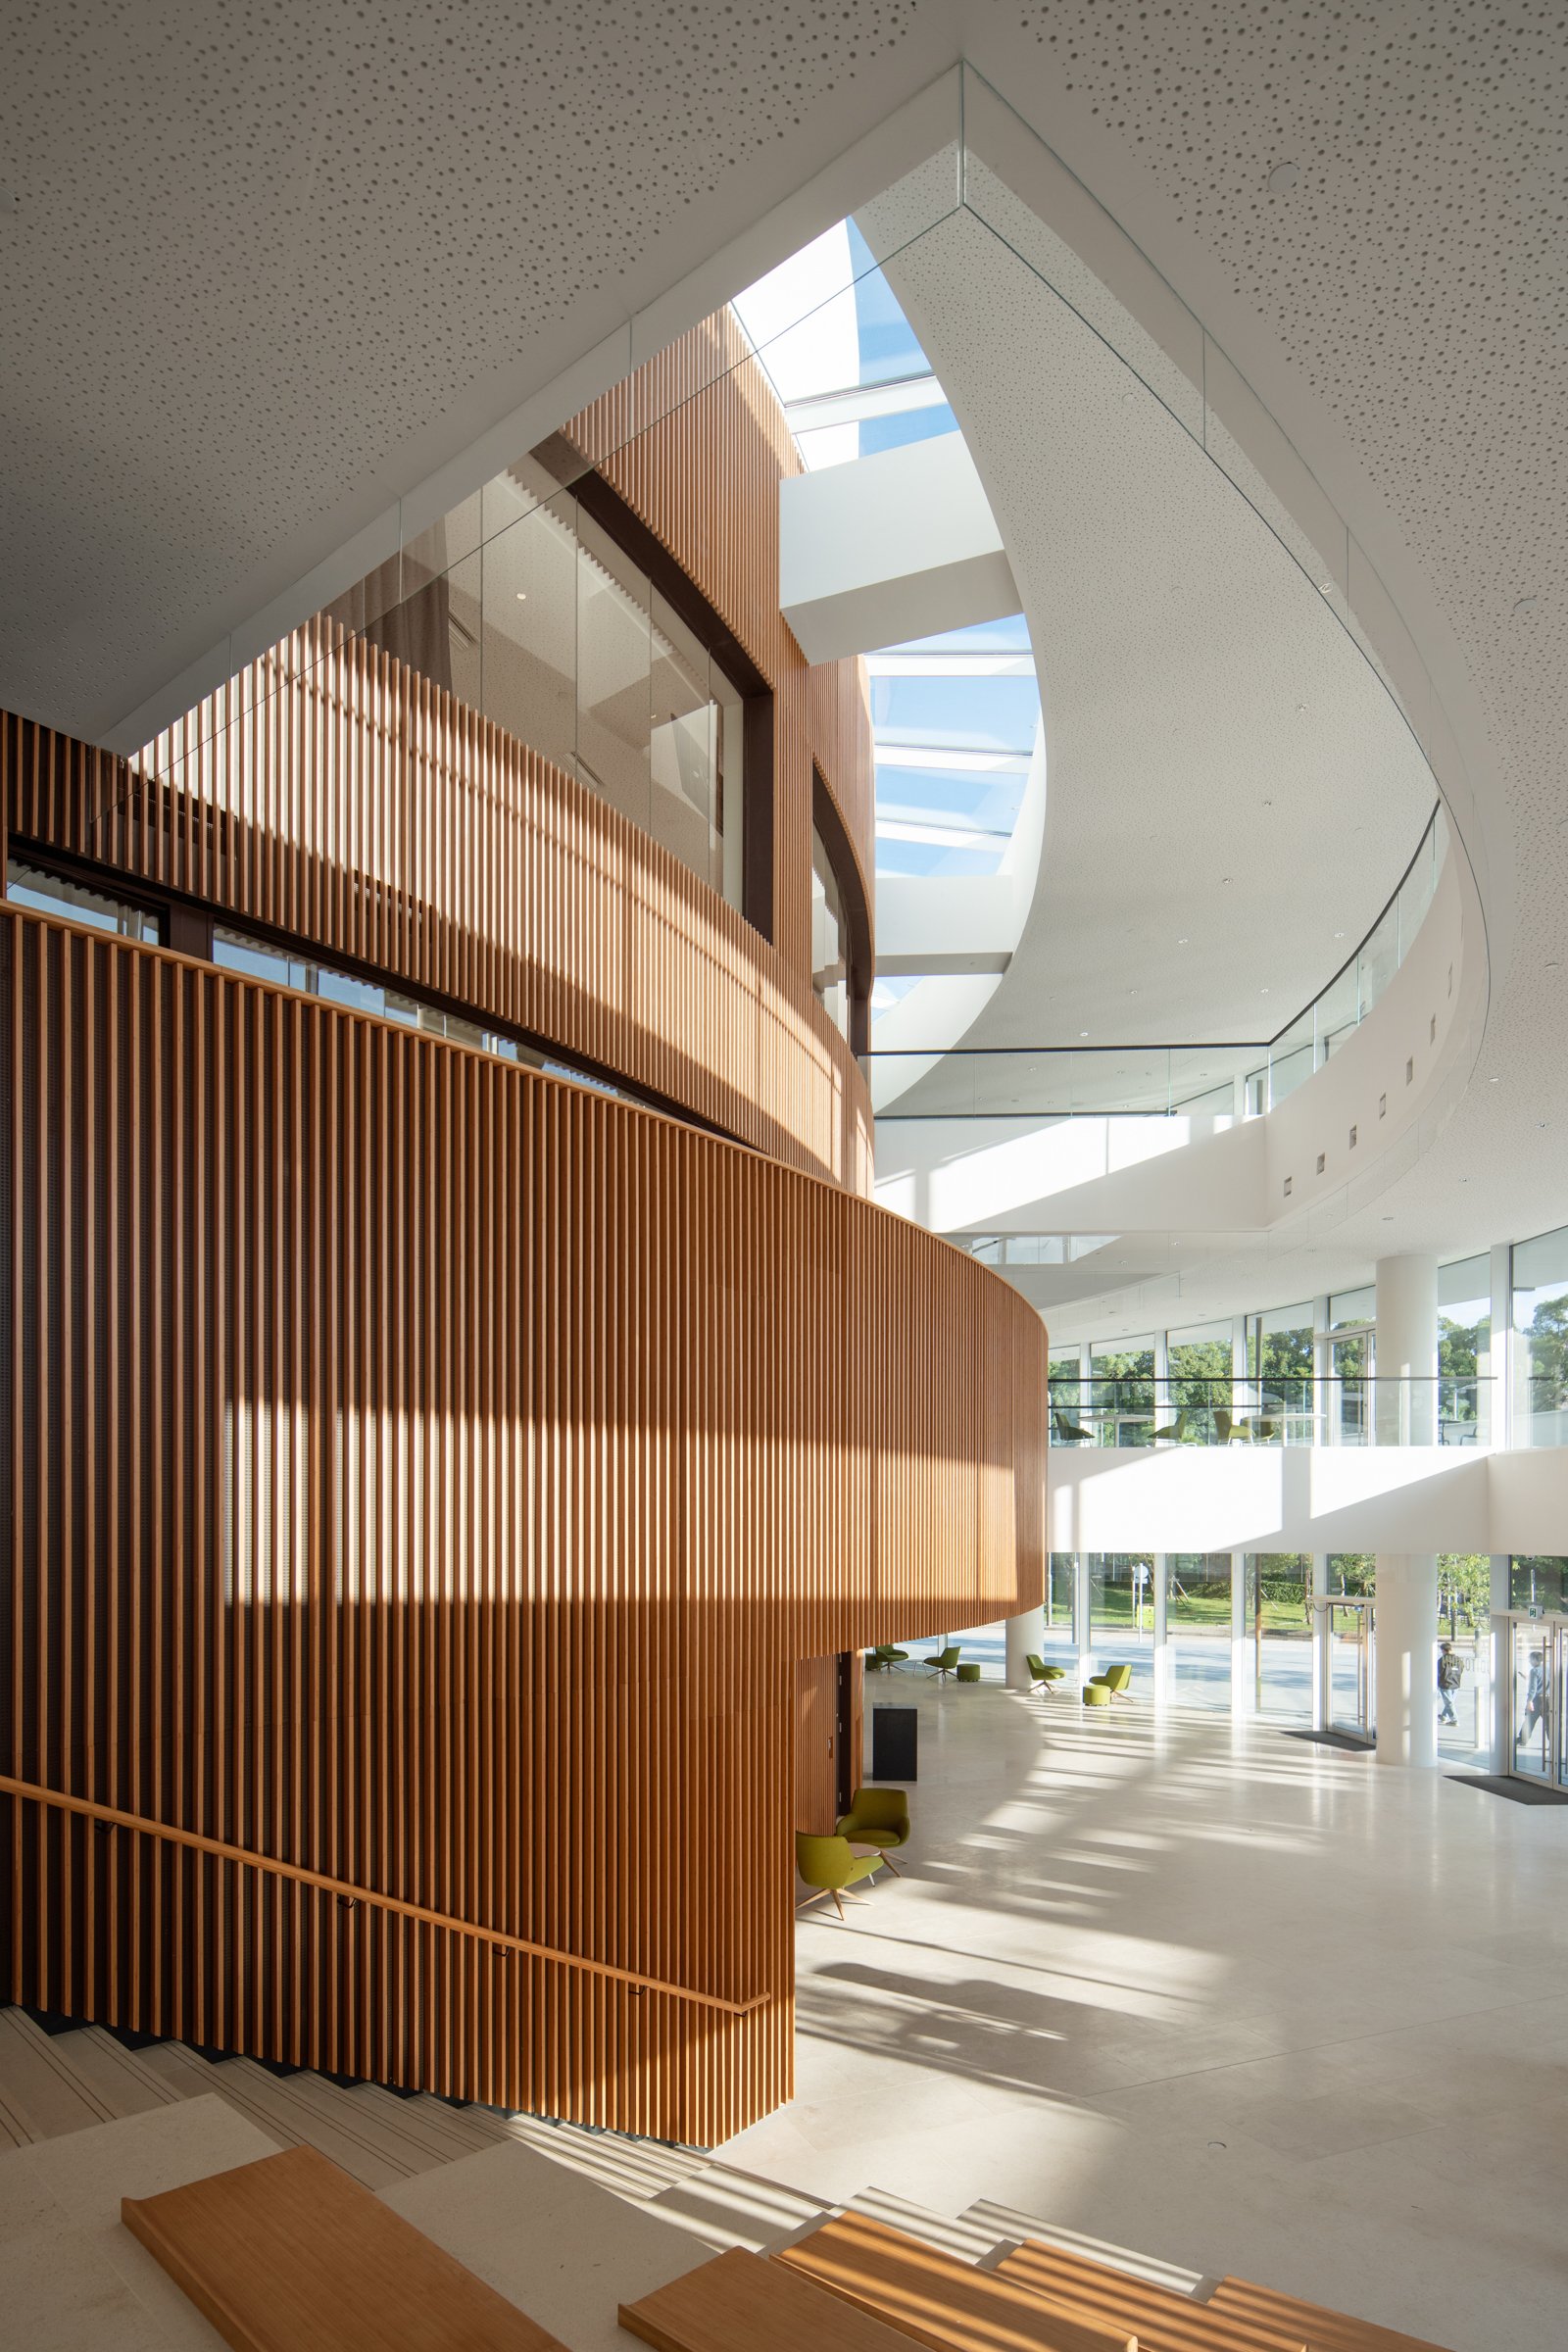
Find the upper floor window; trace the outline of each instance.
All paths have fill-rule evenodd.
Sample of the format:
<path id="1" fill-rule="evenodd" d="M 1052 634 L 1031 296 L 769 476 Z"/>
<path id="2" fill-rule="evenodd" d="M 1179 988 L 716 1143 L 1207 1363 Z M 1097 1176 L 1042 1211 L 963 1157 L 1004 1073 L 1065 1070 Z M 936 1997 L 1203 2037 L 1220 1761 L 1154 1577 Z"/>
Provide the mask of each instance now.
<path id="1" fill-rule="evenodd" d="M 662 586 L 620 544 L 578 494 L 553 485 L 543 467 L 530 461 L 510 470 L 520 511 L 470 563 L 455 566 L 447 581 L 453 643 L 473 647 L 468 675 L 453 674 L 453 689 L 513 735 L 587 785 L 667 849 L 738 908 L 745 905 L 746 689 L 728 674 L 672 597 L 682 590 L 671 569 Z M 594 495 L 609 507 L 613 497 L 602 483 Z"/>
<path id="2" fill-rule="evenodd" d="M 818 830 L 813 824 L 811 882 L 811 985 L 842 1036 L 849 1037 L 851 1021 L 847 932 L 842 893 L 831 858 Z"/>
<path id="3" fill-rule="evenodd" d="M 9 901 L 44 914 L 60 917 L 124 938 L 157 945 L 161 937 L 157 914 L 54 873 L 14 860 L 7 861 L 6 896 Z"/>
<path id="4" fill-rule="evenodd" d="M 1560 1445 L 1568 1441 L 1568 1230 L 1567 1226 L 1515 1246 L 1511 1251 L 1513 1312 L 1516 1346 L 1514 1440 L 1520 1446 Z"/>

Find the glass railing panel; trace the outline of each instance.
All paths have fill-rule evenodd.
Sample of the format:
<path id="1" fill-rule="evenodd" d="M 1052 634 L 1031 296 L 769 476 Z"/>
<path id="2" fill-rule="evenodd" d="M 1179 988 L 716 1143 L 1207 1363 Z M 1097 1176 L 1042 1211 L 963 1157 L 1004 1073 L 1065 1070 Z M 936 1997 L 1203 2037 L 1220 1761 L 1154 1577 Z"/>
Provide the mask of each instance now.
<path id="1" fill-rule="evenodd" d="M 1139 1377 L 1051 1380 L 1052 1436 L 1056 1445 L 1141 1448 L 1182 1445 L 1205 1446 L 1458 1446 L 1485 1444 L 1491 1409 L 1490 1379 L 1277 1376 L 1258 1378 Z"/>
<path id="2" fill-rule="evenodd" d="M 1360 948 L 1355 961 L 1359 1019 L 1364 1020 L 1385 992 L 1399 964 L 1397 901 L 1386 911 Z"/>

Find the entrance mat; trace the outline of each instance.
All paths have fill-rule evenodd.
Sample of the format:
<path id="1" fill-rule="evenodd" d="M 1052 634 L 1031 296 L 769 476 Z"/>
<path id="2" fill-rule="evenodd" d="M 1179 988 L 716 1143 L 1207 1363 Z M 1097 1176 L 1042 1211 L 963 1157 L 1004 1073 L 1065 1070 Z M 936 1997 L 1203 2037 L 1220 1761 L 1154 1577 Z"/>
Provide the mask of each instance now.
<path id="1" fill-rule="evenodd" d="M 1509 1777 L 1449 1773 L 1446 1777 L 1457 1785 L 1472 1787 L 1525 1805 L 1568 1805 L 1568 1789 L 1560 1789 L 1547 1785 Z"/>
<path id="2" fill-rule="evenodd" d="M 1283 1736 L 1360 1756 L 1373 1755 L 1376 1743 L 1333 1731 L 1315 1731 L 1295 1730 L 1285 1732 Z"/>

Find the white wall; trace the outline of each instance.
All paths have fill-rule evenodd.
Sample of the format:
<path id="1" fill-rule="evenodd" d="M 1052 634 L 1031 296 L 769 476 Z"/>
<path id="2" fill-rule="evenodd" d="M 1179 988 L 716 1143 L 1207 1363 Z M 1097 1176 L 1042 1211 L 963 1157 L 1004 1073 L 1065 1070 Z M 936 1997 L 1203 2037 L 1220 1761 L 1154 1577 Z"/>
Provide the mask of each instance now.
<path id="1" fill-rule="evenodd" d="M 1469 1447 L 1234 1446 L 1183 1446 L 1151 1448 L 1053 1447 L 1048 1470 L 1048 1542 L 1052 1550 L 1505 1552 L 1568 1553 L 1568 1448 L 1503 1453 Z"/>

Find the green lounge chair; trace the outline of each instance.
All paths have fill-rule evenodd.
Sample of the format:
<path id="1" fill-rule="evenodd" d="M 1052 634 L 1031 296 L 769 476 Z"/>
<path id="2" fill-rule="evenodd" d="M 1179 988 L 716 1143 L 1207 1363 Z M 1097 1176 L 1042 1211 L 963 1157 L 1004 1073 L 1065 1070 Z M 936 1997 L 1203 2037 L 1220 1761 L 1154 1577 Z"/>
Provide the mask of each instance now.
<path id="1" fill-rule="evenodd" d="M 840 1836 L 817 1836 L 796 1833 L 797 1871 L 802 1880 L 814 1890 L 797 1909 L 801 1911 L 831 1894 L 841 1920 L 844 1916 L 843 1893 L 881 1868 L 884 1857 L 880 1852 L 856 1856 L 847 1838 Z M 851 1900 L 864 1899 L 852 1894 Z"/>
<path id="2" fill-rule="evenodd" d="M 1119 1663 L 1108 1668 L 1092 1678 L 1092 1682 L 1104 1687 L 1110 1698 L 1130 1696 L 1133 1667 L 1127 1663 Z"/>
<path id="3" fill-rule="evenodd" d="M 1048 1663 L 1035 1653 L 1029 1653 L 1026 1658 L 1026 1665 L 1034 1685 L 1048 1696 L 1054 1696 L 1053 1686 L 1057 1682 L 1065 1679 L 1067 1669 L 1063 1666 Z"/>
<path id="4" fill-rule="evenodd" d="M 911 1834 L 906 1790 L 892 1787 L 862 1787 L 856 1789 L 850 1811 L 837 1822 L 837 1835 L 855 1843 L 879 1847 L 895 1875 L 900 1875 L 887 1849 L 905 1845 Z"/>
<path id="5" fill-rule="evenodd" d="M 936 1673 L 940 1679 L 945 1680 L 957 1669 L 961 1653 L 961 1645 L 950 1645 L 925 1661 L 928 1669 Z"/>

